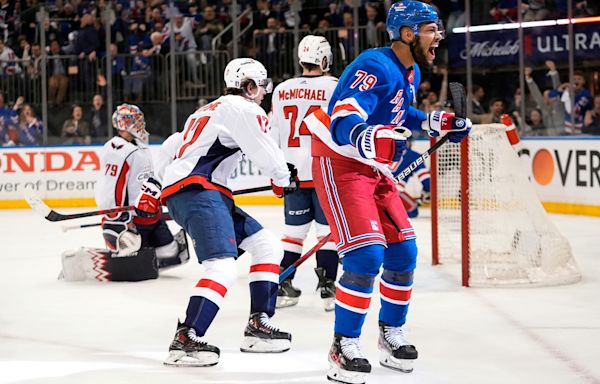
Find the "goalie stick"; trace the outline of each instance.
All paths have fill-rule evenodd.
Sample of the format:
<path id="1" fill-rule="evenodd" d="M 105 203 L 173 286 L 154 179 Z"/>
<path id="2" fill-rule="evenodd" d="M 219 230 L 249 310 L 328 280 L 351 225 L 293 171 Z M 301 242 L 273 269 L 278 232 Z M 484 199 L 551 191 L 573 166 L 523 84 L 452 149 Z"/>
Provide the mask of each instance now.
<path id="1" fill-rule="evenodd" d="M 32 193 L 27 192 L 24 197 L 31 208 L 43 214 L 46 219 L 53 222 L 69 220 L 100 215 L 112 214 L 134 210 L 136 208 L 132 205 L 112 208 L 79 213 L 69 214 L 62 214 L 52 209 L 45 204 L 40 197 Z M 241 195 L 251 193 L 271 190 L 271 186 L 261 186 L 263 187 L 258 187 L 234 191 L 232 195 Z M 89 226 L 94 226 L 99 224 L 86 225 Z M 83 228 L 85 226 L 78 226 Z"/>
<path id="2" fill-rule="evenodd" d="M 449 89 L 454 106 L 455 115 L 462 118 L 466 118 L 466 95 L 463 85 L 452 81 L 449 85 Z M 448 141 L 449 136 L 445 135 L 425 152 L 412 162 L 396 176 L 396 180 L 403 180 L 412 173 L 417 166 L 425 161 L 433 153 L 439 149 L 444 143 Z M 280 273 L 280 283 L 292 273 L 296 270 L 298 266 L 319 250 L 327 241 L 331 234 L 329 234 L 323 238 L 310 250 L 293 264 Z"/>

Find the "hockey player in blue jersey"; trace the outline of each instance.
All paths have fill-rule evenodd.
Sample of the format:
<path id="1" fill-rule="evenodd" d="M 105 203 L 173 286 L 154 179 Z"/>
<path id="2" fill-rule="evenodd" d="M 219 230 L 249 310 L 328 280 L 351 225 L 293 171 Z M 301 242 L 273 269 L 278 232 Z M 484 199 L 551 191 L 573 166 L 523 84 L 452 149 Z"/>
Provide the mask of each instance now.
<path id="1" fill-rule="evenodd" d="M 416 348 L 406 340 L 403 331 L 411 295 L 417 252 L 414 230 L 398 196 L 392 173 L 401 159 L 410 130 L 427 130 L 430 136 L 438 137 L 448 134 L 451 142 L 460 142 L 468 133 L 472 122 L 438 110 L 427 115 L 412 106 L 421 76 L 419 65 L 432 65 L 435 51 L 443 37 L 438 15 L 432 6 L 416 1 L 401 1 L 392 5 L 385 24 L 392 42 L 391 47 L 366 50 L 344 70 L 329 105 L 329 115 L 318 109 L 305 120 L 314 137 L 312 145 L 313 163 L 313 180 L 339 254 L 343 259 L 343 273 L 336 286 L 334 338 L 329 354 L 330 369 L 327 376 L 330 380 L 345 383 L 363 383 L 372 366 L 359 349 L 359 338 L 370 303 L 376 277 L 383 266 L 379 287 L 381 302 L 379 317 L 379 335 L 380 365 L 405 372 L 412 372 L 412 363 L 418 357 Z"/>
<path id="2" fill-rule="evenodd" d="M 424 203 L 430 203 L 430 173 L 424 162 L 418 163 L 418 165 L 407 178 L 399 181 L 397 187 L 398 187 L 399 195 L 410 219 L 418 216 L 419 212 L 419 202 L 417 199 L 407 192 L 407 184 L 410 179 L 414 177 L 417 179 L 421 186 L 421 194 L 420 201 Z M 419 157 L 421 154 L 412 149 L 412 137 L 407 140 L 407 148 L 403 155 L 398 167 L 398 170 L 403 170 Z"/>

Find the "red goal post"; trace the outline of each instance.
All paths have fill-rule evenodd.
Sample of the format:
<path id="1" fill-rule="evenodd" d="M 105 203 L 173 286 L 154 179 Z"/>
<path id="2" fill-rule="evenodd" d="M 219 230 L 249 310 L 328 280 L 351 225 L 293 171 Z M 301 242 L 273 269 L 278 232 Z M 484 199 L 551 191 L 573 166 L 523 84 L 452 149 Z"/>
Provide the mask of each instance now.
<path id="1" fill-rule="evenodd" d="M 536 286 L 565 284 L 580 281 L 580 275 L 573 257 L 569 242 L 557 229 L 544 209 L 528 177 L 525 167 L 507 138 L 507 126 L 500 124 L 474 125 L 468 139 L 459 144 L 446 143 L 430 158 L 431 186 L 432 245 L 432 264 L 458 262 L 462 263 L 462 286 Z"/>

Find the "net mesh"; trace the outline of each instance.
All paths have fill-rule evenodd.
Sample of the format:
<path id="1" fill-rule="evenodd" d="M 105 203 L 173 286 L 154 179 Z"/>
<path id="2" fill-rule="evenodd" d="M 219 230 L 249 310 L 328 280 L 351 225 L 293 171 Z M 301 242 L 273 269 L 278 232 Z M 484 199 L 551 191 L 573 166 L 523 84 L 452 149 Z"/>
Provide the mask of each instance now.
<path id="1" fill-rule="evenodd" d="M 469 246 L 469 286 L 480 286 L 558 285 L 578 281 L 580 277 L 568 240 L 561 234 L 549 218 L 524 170 L 518 156 L 506 138 L 505 127 L 501 125 L 475 125 L 469 137 Z M 461 261 L 461 157 L 459 144 L 447 143 L 439 149 L 437 157 L 438 253 L 441 262 Z"/>

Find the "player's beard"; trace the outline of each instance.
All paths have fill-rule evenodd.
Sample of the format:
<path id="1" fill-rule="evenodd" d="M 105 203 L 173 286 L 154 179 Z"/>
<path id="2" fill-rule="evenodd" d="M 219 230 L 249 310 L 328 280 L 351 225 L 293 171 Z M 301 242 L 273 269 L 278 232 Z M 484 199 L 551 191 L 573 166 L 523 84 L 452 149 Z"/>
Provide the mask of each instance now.
<path id="1" fill-rule="evenodd" d="M 420 43 L 420 38 L 421 37 L 417 36 L 415 41 L 410 47 L 413 58 L 420 68 L 424 69 L 428 68 L 433 65 L 427 61 L 427 53 L 422 47 Z"/>

